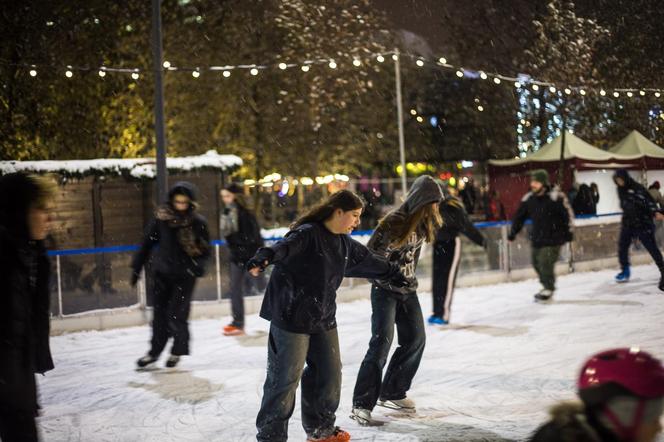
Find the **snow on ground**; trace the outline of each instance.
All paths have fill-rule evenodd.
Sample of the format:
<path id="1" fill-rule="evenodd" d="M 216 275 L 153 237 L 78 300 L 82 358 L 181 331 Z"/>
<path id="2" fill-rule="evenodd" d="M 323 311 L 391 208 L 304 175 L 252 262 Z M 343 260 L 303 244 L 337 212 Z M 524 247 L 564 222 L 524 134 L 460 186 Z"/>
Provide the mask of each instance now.
<path id="1" fill-rule="evenodd" d="M 423 362 L 409 395 L 418 403 L 418 414 L 408 420 L 377 409 L 375 416 L 385 424 L 374 428 L 360 427 L 348 418 L 355 378 L 370 336 L 370 304 L 368 299 L 340 305 L 338 314 L 344 377 L 338 424 L 350 431 L 355 441 L 485 441 L 524 440 L 546 416 L 547 407 L 559 400 L 573 398 L 574 381 L 581 362 L 591 353 L 611 347 L 638 345 L 662 357 L 664 353 L 664 333 L 660 325 L 664 312 L 664 295 L 656 289 L 656 267 L 648 266 L 635 267 L 631 283 L 617 286 L 612 280 L 614 270 L 561 276 L 556 301 L 550 305 L 534 304 L 531 296 L 539 287 L 534 280 L 514 283 L 456 290 L 453 325 L 444 329 L 427 326 L 427 344 Z M 225 319 L 192 321 L 192 353 L 176 371 L 135 372 L 134 361 L 145 353 L 149 336 L 148 326 L 100 332 L 82 332 L 51 338 L 56 369 L 40 379 L 43 413 L 40 422 L 45 441 L 255 441 L 254 421 L 258 409 L 265 372 L 267 322 L 255 316 L 248 317 L 249 337 L 225 338 L 218 333 Z M 291 440 L 305 440 L 299 416 L 299 401 L 289 427 Z M 425 314 L 429 313 L 430 299 L 425 293 L 421 298 Z"/>

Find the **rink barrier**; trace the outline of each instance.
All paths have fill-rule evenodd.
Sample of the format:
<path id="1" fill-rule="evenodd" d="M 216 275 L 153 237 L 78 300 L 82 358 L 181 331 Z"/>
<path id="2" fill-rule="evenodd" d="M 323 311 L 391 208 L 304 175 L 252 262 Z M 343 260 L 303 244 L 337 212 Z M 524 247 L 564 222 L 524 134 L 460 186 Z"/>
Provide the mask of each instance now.
<path id="1" fill-rule="evenodd" d="M 137 245 L 120 245 L 116 246 L 89 248 L 54 250 L 47 251 L 48 256 L 55 257 L 56 265 L 56 285 L 58 301 L 58 308 L 57 317 L 62 318 L 72 316 L 78 316 L 87 312 L 68 314 L 63 314 L 61 256 L 89 255 L 107 253 L 118 253 L 135 252 L 141 247 Z M 507 239 L 509 231 L 507 227 L 511 225 L 511 221 L 487 221 L 473 223 L 478 229 L 501 228 L 501 236 L 498 246 L 498 251 L 500 263 L 500 271 L 509 274 L 511 270 L 510 265 L 511 260 L 509 243 Z M 228 245 L 225 240 L 217 239 L 209 242 L 214 248 L 216 280 L 216 301 L 221 303 L 222 297 L 221 272 L 222 274 L 221 247 Z M 142 309 L 147 309 L 146 282 L 144 270 L 137 286 L 137 295 L 138 301 L 135 305 Z M 621 215 L 621 212 L 597 215 L 581 215 L 574 218 L 578 220 L 590 220 Z M 375 230 L 361 230 L 352 232 L 350 236 L 363 237 L 371 236 Z M 570 243 L 566 243 L 568 253 L 570 257 L 568 265 L 571 272 L 574 268 L 573 252 L 570 248 Z M 281 240 L 284 236 L 270 236 L 263 238 L 266 243 L 271 243 Z M 525 224 L 531 224 L 531 220 L 527 220 Z M 128 307 L 119 307 L 116 309 L 125 309 Z"/>

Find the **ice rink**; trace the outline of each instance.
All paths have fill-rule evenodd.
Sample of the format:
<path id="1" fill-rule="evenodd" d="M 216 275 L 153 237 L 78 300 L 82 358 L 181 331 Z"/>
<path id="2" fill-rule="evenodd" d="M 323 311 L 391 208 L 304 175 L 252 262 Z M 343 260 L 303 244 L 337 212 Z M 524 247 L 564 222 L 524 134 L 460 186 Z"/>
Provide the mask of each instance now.
<path id="1" fill-rule="evenodd" d="M 637 345 L 664 358 L 664 294 L 657 289 L 658 272 L 654 265 L 634 267 L 632 282 L 620 286 L 613 282 L 614 270 L 561 276 L 555 302 L 549 305 L 534 304 L 532 297 L 539 287 L 535 280 L 456 290 L 451 327 L 439 328 L 427 326 L 427 344 L 422 364 L 409 395 L 418 404 L 418 414 L 407 419 L 377 408 L 374 416 L 384 424 L 376 427 L 360 427 L 348 418 L 355 379 L 370 337 L 369 285 L 366 300 L 338 305 L 338 317 L 344 375 L 341 406 L 337 413 L 339 425 L 350 432 L 354 441 L 487 441 L 524 440 L 546 417 L 546 409 L 558 400 L 573 398 L 575 378 L 582 361 L 592 353 L 609 347 Z M 39 421 L 44 441 L 255 441 L 255 417 L 258 409 L 265 372 L 268 323 L 254 315 L 247 318 L 248 336 L 237 338 L 222 337 L 219 330 L 229 319 L 192 321 L 192 352 L 175 371 L 135 372 L 133 363 L 148 350 L 149 330 L 147 326 L 99 332 L 79 332 L 51 338 L 56 369 L 39 378 L 43 414 Z M 290 440 L 302 441 L 306 438 L 299 421 L 299 400 L 290 423 Z M 431 302 L 428 292 L 420 295 L 425 316 L 429 314 Z"/>

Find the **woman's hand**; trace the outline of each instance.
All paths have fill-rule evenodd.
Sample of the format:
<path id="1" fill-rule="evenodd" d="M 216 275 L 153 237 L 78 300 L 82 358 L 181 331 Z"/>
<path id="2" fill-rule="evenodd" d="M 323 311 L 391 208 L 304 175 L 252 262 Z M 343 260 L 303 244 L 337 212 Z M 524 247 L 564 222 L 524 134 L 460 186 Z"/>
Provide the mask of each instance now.
<path id="1" fill-rule="evenodd" d="M 260 275 L 265 269 L 269 264 L 268 260 L 260 261 L 253 258 L 248 261 L 246 266 L 247 270 L 252 276 L 256 277 Z"/>

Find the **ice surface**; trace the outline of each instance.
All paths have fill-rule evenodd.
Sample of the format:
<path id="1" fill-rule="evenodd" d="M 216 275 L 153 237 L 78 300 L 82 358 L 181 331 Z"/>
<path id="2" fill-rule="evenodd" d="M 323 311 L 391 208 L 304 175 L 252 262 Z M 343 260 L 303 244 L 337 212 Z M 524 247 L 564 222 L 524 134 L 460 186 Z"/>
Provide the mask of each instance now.
<path id="1" fill-rule="evenodd" d="M 377 408 L 375 416 L 386 423 L 378 427 L 360 427 L 348 418 L 355 379 L 370 336 L 370 304 L 368 300 L 339 305 L 338 315 L 344 376 L 338 424 L 350 431 L 355 441 L 481 441 L 524 440 L 546 416 L 546 408 L 559 400 L 573 398 L 574 381 L 580 365 L 587 355 L 609 347 L 638 345 L 662 357 L 664 353 L 664 333 L 661 326 L 664 315 L 664 294 L 656 290 L 657 271 L 653 266 L 634 267 L 632 282 L 620 286 L 612 282 L 615 271 L 572 274 L 559 278 L 559 292 L 553 305 L 542 305 L 531 302 L 539 284 L 531 281 L 456 290 L 452 326 L 444 329 L 427 326 L 427 344 L 424 359 L 409 396 L 418 403 L 418 415 L 407 420 Z M 246 319 L 250 336 L 239 338 L 221 337 L 220 329 L 229 319 L 192 321 L 192 356 L 184 358 L 176 372 L 134 372 L 134 361 L 148 350 L 149 328 L 137 327 L 101 332 L 81 332 L 51 338 L 56 369 L 39 378 L 43 412 L 40 425 L 45 441 L 255 441 L 254 424 L 265 374 L 267 322 L 253 315 Z M 299 400 L 290 425 L 290 440 L 305 441 L 299 417 Z M 431 303 L 428 294 L 421 295 L 424 313 L 428 314 Z"/>

